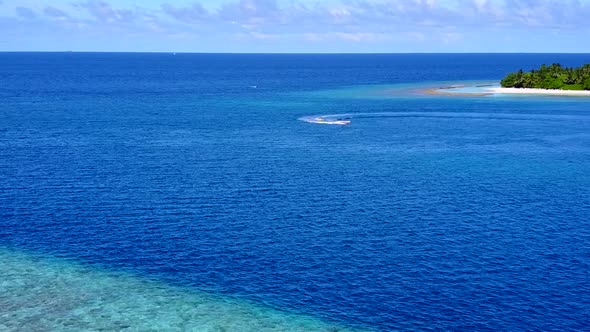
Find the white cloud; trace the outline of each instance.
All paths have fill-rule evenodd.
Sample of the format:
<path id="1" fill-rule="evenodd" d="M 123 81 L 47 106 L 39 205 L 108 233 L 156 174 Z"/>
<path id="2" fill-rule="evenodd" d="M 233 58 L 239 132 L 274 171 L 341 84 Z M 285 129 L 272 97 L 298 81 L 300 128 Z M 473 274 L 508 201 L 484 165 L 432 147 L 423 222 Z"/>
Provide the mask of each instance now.
<path id="1" fill-rule="evenodd" d="M 375 44 L 386 41 L 393 43 L 421 43 L 460 44 L 471 40 L 483 33 L 493 31 L 515 31 L 521 35 L 532 34 L 545 34 L 549 31 L 590 33 L 590 0 L 373 0 L 340 0 L 325 2 L 317 0 L 226 0 L 217 7 L 206 6 L 206 0 L 202 0 L 183 5 L 171 0 L 162 0 L 161 5 L 149 8 L 140 6 L 123 5 L 113 0 L 86 0 L 68 5 L 58 5 L 48 0 L 37 0 L 38 6 L 15 5 L 12 16 L 7 18 L 27 25 L 29 31 L 64 27 L 72 29 L 82 26 L 88 34 L 109 36 L 116 33 L 150 36 L 156 34 L 164 38 L 213 38 L 229 40 L 237 36 L 258 41 L 295 40 L 318 44 L 330 42 Z M 8 23 L 3 26 L 4 30 L 12 26 Z"/>
<path id="2" fill-rule="evenodd" d="M 377 34 L 373 33 L 362 33 L 358 32 L 354 33 L 348 33 L 338 32 L 340 33 L 335 33 L 335 36 L 343 40 L 355 42 L 368 42 L 377 40 L 379 37 Z"/>
<path id="3" fill-rule="evenodd" d="M 166 3 L 161 6 L 163 12 L 180 21 L 188 23 L 193 23 L 200 22 L 207 19 L 210 14 L 201 4 L 195 3 L 187 7 L 176 7 L 170 4 Z"/>
<path id="4" fill-rule="evenodd" d="M 425 0 L 343 0 L 339 3 L 323 4 L 319 1 L 314 6 L 302 0 L 283 1 L 271 0 L 227 0 L 219 8 L 207 10 L 201 3 L 195 2 L 186 6 L 177 6 L 164 2 L 159 9 L 149 10 L 141 7 L 119 8 L 114 1 L 89 0 L 76 3 L 74 7 L 90 15 L 93 20 L 100 23 L 138 25 L 143 23 L 151 24 L 155 21 L 168 21 L 189 24 L 207 24 L 222 31 L 230 23 L 245 26 L 255 26 L 262 31 L 270 33 L 313 33 L 318 31 L 327 32 L 358 33 L 378 33 L 388 31 L 423 31 L 427 29 L 442 29 L 468 27 L 471 29 L 505 27 L 517 29 L 535 28 L 540 29 L 590 29 L 590 3 L 573 0 L 498 0 L 461 0 L 447 1 Z M 33 18 L 35 13 L 32 8 L 19 6 L 15 13 L 22 18 Z M 68 9 L 47 6 L 52 10 L 45 15 L 56 17 L 59 10 L 64 14 Z"/>

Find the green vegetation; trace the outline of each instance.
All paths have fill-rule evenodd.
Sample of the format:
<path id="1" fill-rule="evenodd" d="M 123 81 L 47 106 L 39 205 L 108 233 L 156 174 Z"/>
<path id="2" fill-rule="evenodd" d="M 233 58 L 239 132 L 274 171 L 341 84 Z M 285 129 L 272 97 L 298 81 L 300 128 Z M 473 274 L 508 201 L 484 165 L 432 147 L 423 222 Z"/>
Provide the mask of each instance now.
<path id="1" fill-rule="evenodd" d="M 590 90 L 590 63 L 577 68 L 571 68 L 563 67 L 559 64 L 554 64 L 547 66 L 543 64 L 538 70 L 533 70 L 529 72 L 525 72 L 521 71 L 510 73 L 501 81 L 501 87 L 528 88 L 552 89 L 571 90 Z"/>

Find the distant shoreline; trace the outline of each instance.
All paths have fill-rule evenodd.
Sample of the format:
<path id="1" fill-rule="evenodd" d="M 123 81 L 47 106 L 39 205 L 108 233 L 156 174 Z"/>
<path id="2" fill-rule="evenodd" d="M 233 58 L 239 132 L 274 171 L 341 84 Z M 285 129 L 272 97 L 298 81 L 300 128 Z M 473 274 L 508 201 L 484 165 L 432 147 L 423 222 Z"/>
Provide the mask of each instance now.
<path id="1" fill-rule="evenodd" d="M 590 97 L 590 90 L 570 90 L 548 89 L 526 88 L 503 88 L 496 85 L 487 84 L 483 85 L 475 85 L 471 86 L 467 85 L 454 85 L 444 86 L 422 89 L 420 92 L 427 95 L 454 96 L 454 97 L 467 96 L 476 97 L 498 95 L 530 95 L 561 96 Z"/>
<path id="2" fill-rule="evenodd" d="M 547 89 L 525 88 L 508 88 L 496 87 L 487 89 L 489 91 L 494 94 L 519 94 L 542 95 L 565 96 L 586 96 L 590 97 L 590 90 L 569 90 Z"/>

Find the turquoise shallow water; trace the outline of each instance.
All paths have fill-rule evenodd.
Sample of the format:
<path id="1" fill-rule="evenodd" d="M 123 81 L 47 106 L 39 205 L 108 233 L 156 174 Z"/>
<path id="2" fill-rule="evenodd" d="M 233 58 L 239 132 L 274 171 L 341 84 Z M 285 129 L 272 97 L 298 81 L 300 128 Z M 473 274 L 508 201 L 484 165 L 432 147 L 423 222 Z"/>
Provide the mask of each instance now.
<path id="1" fill-rule="evenodd" d="M 0 309 L 0 331 L 72 331 L 208 331 L 212 332 L 231 331 L 323 331 L 327 332 L 354 331 L 335 323 L 330 323 L 313 317 L 284 312 L 242 300 L 216 296 L 194 290 L 171 286 L 161 282 L 135 277 L 129 274 L 103 271 L 83 266 L 70 261 L 0 249 Z"/>

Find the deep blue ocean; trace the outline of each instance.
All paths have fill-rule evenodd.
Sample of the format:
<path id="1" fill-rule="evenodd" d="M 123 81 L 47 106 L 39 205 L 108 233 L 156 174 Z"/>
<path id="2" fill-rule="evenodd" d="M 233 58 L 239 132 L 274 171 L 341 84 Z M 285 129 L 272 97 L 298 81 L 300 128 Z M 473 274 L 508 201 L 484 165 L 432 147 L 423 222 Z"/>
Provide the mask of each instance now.
<path id="1" fill-rule="evenodd" d="M 453 82 L 498 81 L 508 72 L 557 62 L 571 67 L 590 62 L 590 54 L 416 54 L 328 55 L 43 53 L 0 53 L 0 246 L 12 254 L 25 253 L 65 259 L 98 271 L 123 272 L 174 287 L 240 300 L 274 310 L 312 317 L 350 328 L 385 331 L 588 331 L 590 312 L 590 98 L 513 96 L 451 97 L 388 92 Z M 300 117 L 352 113 L 352 123 L 345 127 L 300 122 Z M 7 290 L 0 292 L 0 304 L 12 301 Z M 43 316 L 22 316 L 20 323 Z M 0 322 L 9 327 L 6 312 Z"/>

